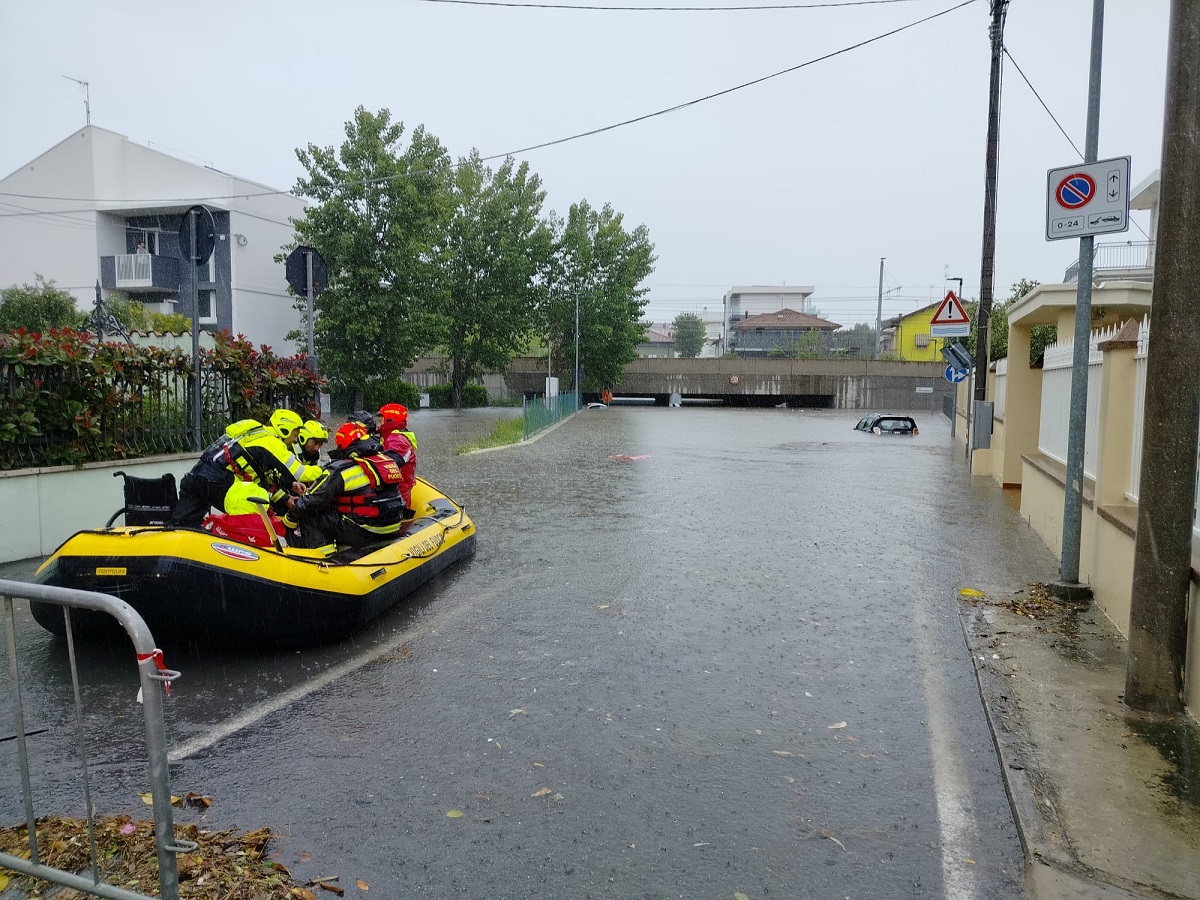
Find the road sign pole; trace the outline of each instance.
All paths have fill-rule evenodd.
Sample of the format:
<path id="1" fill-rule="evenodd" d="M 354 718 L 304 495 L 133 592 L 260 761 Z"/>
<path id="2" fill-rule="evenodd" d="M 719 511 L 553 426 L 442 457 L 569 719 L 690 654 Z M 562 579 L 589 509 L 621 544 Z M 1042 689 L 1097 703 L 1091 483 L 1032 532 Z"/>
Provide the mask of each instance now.
<path id="1" fill-rule="evenodd" d="M 1062 597 L 1090 596 L 1090 590 L 1078 584 L 1079 574 L 1087 399 L 1090 350 L 1094 236 L 1089 234 L 1079 239 L 1078 275 L 1069 417 L 1060 576 L 1055 595 Z M 1103 38 L 1104 0 L 1093 0 L 1090 65 L 1084 164 L 1094 163 L 1097 159 Z"/>
<path id="2" fill-rule="evenodd" d="M 193 449 L 199 453 L 203 448 L 201 428 L 201 368 L 199 346 L 198 270 L 196 261 L 197 251 L 197 234 L 199 227 L 199 216 L 197 208 L 193 208 L 187 213 L 191 221 L 190 230 L 190 248 L 189 263 L 192 307 L 192 344 L 193 366 L 192 411 Z"/>

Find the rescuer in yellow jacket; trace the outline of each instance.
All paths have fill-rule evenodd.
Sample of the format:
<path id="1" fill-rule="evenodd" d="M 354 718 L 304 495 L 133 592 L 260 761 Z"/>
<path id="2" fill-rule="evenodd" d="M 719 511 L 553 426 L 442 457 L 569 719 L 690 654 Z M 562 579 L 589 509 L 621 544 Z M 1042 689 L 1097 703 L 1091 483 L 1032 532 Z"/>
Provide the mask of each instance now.
<path id="1" fill-rule="evenodd" d="M 303 493 L 306 485 L 316 480 L 322 472 L 319 466 L 303 464 L 294 454 L 292 446 L 304 421 L 290 410 L 279 409 L 272 412 L 268 425 L 249 418 L 232 423 L 221 437 L 207 448 L 195 466 L 181 481 L 178 501 L 171 519 L 172 525 L 198 527 L 212 506 L 224 509 L 225 494 L 236 481 L 257 483 L 274 501 L 283 498 L 288 492 Z"/>
<path id="2" fill-rule="evenodd" d="M 381 452 L 381 446 L 359 422 L 348 422 L 339 428 L 335 436 L 336 449 L 331 452 L 331 462 L 321 478 L 302 496 L 287 498 L 289 510 L 284 519 L 284 525 L 293 532 L 290 542 L 293 546 L 310 549 L 333 548 L 336 544 L 359 547 L 391 538 L 398 534 L 407 507 L 400 492 L 402 477 L 401 468 L 392 457 Z"/>

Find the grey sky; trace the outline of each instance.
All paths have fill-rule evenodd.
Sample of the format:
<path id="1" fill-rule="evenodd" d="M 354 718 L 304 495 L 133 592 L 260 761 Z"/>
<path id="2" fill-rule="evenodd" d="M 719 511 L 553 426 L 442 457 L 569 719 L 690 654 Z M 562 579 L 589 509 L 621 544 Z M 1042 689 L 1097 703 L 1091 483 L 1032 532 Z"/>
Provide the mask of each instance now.
<path id="1" fill-rule="evenodd" d="M 457 158 L 476 146 L 485 155 L 501 153 L 652 112 L 779 71 L 955 5 L 958 0 L 904 0 L 884 5 L 762 12 L 608 12 L 474 7 L 403 0 L 179 3 L 44 0 L 0 5 L 0 123 L 0 175 L 9 173 L 84 125 L 83 91 L 63 74 L 90 81 L 92 123 L 271 186 L 290 189 L 301 171 L 293 150 L 307 143 L 338 144 L 355 106 L 386 107 L 408 126 L 424 123 Z M 967 296 L 978 294 L 988 67 L 988 3 L 978 0 L 947 15 L 841 56 L 669 115 L 525 155 L 548 189 L 547 206 L 563 213 L 572 201 L 611 202 L 631 225 L 646 223 L 659 255 L 648 313 L 659 322 L 683 311 L 719 310 L 722 293 L 733 284 L 811 284 L 821 313 L 843 324 L 874 320 L 879 257 L 887 256 L 887 315 L 916 308 L 942 296 L 945 274 L 964 277 Z M 1011 65 L 1006 64 L 1001 141 L 996 296 L 1021 276 L 1056 282 L 1077 251 L 1077 241 L 1044 241 L 1045 171 L 1079 159 Z M 1159 166 L 1168 0 L 1108 0 L 1099 156 L 1131 155 L 1133 184 Z M 1005 39 L 1009 50 L 1076 144 L 1083 148 L 1091 0 L 1012 0 Z M 751 0 L 688 0 L 687 5 L 733 5 Z M 1146 240 L 1137 228 L 1102 240 Z"/>

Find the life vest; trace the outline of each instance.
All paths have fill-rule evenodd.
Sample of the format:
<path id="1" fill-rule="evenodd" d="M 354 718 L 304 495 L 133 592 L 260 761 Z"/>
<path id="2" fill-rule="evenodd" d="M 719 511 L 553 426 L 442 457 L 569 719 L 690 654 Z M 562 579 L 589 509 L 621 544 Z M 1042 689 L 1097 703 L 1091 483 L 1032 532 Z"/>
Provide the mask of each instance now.
<path id="1" fill-rule="evenodd" d="M 314 465 L 304 465 L 279 438 L 273 430 L 254 419 L 244 419 L 231 424 L 220 438 L 205 450 L 203 459 L 208 463 L 229 470 L 240 480 L 279 487 L 280 482 L 290 485 L 290 481 L 312 482 L 320 475 L 321 469 Z M 254 461 L 255 455 L 266 461 L 271 471 L 260 472 Z M 258 454 L 249 453 L 250 448 L 261 450 Z"/>
<path id="2" fill-rule="evenodd" d="M 340 514 L 359 519 L 400 518 L 395 512 L 403 513 L 403 501 L 398 490 L 402 479 L 401 469 L 394 459 L 382 453 L 378 453 L 341 462 L 334 464 L 342 477 L 343 489 L 335 501 L 335 507 Z M 393 500 L 397 500 L 399 509 L 392 509 L 398 505 Z"/>
<path id="3" fill-rule="evenodd" d="M 417 449 L 417 439 L 415 435 L 412 431 L 402 430 L 398 432 L 409 440 L 415 452 Z"/>

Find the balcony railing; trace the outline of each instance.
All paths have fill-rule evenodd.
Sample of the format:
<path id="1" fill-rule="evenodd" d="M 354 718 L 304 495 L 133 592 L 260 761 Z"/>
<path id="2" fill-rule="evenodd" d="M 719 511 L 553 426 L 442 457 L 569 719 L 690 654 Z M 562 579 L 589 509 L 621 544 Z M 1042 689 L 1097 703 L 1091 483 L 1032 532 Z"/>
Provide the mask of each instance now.
<path id="1" fill-rule="evenodd" d="M 1104 273 L 1110 277 L 1117 272 L 1123 272 L 1143 278 L 1151 277 L 1153 269 L 1153 242 L 1126 242 L 1099 244 L 1095 245 L 1093 252 L 1093 275 Z M 1064 283 L 1076 283 L 1078 279 L 1079 263 L 1077 259 L 1067 267 L 1064 277 Z"/>
<path id="2" fill-rule="evenodd" d="M 142 253 L 144 254 L 123 254 L 101 258 L 101 281 L 105 288 L 118 289 L 135 293 L 152 291 L 159 292 L 175 292 L 179 290 L 179 260 L 173 257 Z"/>

